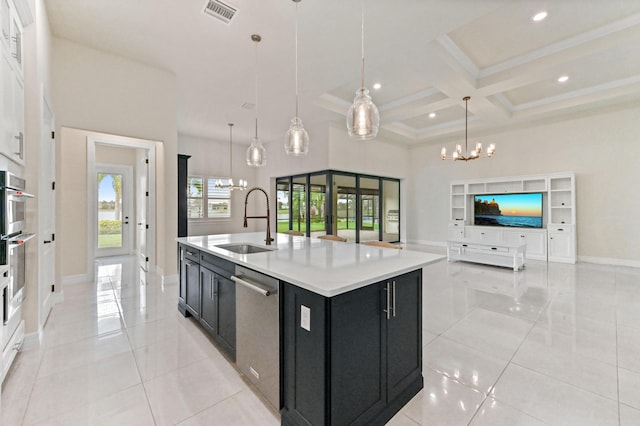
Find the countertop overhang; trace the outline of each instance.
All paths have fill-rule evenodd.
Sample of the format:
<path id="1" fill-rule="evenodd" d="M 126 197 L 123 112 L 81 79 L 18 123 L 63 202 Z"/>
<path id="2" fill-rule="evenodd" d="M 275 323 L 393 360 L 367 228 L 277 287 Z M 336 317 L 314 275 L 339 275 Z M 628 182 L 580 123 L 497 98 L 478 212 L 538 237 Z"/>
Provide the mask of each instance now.
<path id="1" fill-rule="evenodd" d="M 331 297 L 403 274 L 442 260 L 446 256 L 408 250 L 398 250 L 358 244 L 337 242 L 326 240 L 278 233 L 270 246 L 265 245 L 265 232 L 223 234 L 177 238 L 178 242 L 192 247 L 295 285 L 326 297 Z M 244 243 L 274 249 L 260 253 L 240 254 L 223 249 L 217 246 L 233 243 Z"/>

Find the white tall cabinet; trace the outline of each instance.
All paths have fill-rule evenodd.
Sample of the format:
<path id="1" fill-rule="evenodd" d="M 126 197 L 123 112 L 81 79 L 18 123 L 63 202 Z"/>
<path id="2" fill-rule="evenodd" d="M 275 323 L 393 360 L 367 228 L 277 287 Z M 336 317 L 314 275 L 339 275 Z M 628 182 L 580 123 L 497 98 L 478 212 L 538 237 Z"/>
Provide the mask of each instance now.
<path id="1" fill-rule="evenodd" d="M 0 106 L 0 153 L 20 165 L 24 165 L 25 141 L 25 97 L 23 71 L 23 30 L 24 8 L 21 3 L 15 3 L 11 0 L 0 0 L 0 95 L 1 99 Z"/>
<path id="2" fill-rule="evenodd" d="M 448 229 L 448 238 L 453 240 L 462 238 L 481 241 L 505 242 L 510 243 L 527 242 L 526 255 L 530 259 L 570 263 L 576 263 L 576 215 L 575 174 L 568 172 L 543 175 L 521 176 L 453 181 L 450 185 L 450 213 Z M 474 225 L 474 196 L 483 194 L 534 193 L 543 193 L 543 229 L 495 227 Z"/>

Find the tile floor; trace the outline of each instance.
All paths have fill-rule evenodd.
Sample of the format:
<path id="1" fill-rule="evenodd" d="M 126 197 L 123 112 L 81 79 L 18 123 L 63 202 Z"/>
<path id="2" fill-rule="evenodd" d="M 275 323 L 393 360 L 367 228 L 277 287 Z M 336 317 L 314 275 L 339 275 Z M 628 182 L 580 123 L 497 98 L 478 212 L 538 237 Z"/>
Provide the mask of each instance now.
<path id="1" fill-rule="evenodd" d="M 390 425 L 620 425 L 640 425 L 640 269 L 586 264 L 570 265 L 529 262 L 522 273 L 488 266 L 443 261 L 425 268 L 423 331 L 424 389 L 391 420 Z M 254 393 L 191 318 L 187 320 L 177 312 L 177 285 L 162 285 L 152 274 L 140 275 L 132 258 L 111 258 L 96 262 L 96 282 L 65 286 L 65 301 L 54 308 L 47 323 L 41 348 L 21 352 L 2 389 L 2 419 L 5 426 L 21 425 L 278 425 L 279 420 Z M 412 245 L 412 249 L 433 250 Z"/>

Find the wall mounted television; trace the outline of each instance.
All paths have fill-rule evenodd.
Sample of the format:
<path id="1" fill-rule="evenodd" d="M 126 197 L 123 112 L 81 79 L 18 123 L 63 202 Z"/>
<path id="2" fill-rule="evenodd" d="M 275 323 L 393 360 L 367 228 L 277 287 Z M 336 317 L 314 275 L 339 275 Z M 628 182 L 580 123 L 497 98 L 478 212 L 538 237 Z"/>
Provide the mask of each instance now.
<path id="1" fill-rule="evenodd" d="M 500 194 L 474 195 L 474 225 L 483 226 L 497 226 L 531 228 L 543 228 L 543 193 L 510 193 L 508 194 Z"/>

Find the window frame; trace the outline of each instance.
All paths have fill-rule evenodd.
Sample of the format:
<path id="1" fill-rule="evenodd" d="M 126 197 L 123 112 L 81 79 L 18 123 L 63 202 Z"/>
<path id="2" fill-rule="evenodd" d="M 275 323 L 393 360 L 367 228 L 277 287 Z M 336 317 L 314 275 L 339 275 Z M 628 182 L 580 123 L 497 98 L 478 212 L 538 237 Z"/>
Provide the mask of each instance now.
<path id="1" fill-rule="evenodd" d="M 221 180 L 224 184 L 228 182 L 229 178 L 221 177 L 216 177 L 200 175 L 189 175 L 187 178 L 187 205 L 190 205 L 189 200 L 194 199 L 202 201 L 202 217 L 190 217 L 188 209 L 188 222 L 218 222 L 229 221 L 231 218 L 232 210 L 231 193 L 232 191 L 227 189 L 227 197 L 219 197 L 211 196 L 210 192 L 210 188 L 217 191 L 221 191 L 222 190 L 213 188 L 213 186 L 217 180 Z M 212 200 L 220 200 L 226 202 L 228 207 L 228 214 L 221 216 L 209 217 L 209 202 Z M 200 179 L 202 182 L 202 193 L 200 197 L 196 197 L 190 196 L 190 190 L 192 179 Z"/>

